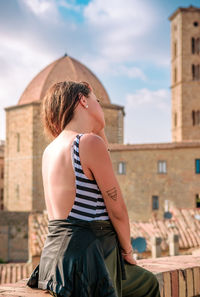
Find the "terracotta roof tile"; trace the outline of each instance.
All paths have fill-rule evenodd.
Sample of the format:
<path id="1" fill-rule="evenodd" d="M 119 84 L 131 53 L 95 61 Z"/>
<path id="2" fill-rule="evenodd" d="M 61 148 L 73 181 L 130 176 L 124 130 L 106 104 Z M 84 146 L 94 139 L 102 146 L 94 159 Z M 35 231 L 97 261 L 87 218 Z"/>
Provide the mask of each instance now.
<path id="1" fill-rule="evenodd" d="M 151 245 L 150 241 L 152 236 L 158 236 L 162 238 L 161 249 L 165 250 L 168 246 L 168 235 L 171 233 L 179 235 L 179 247 L 184 249 L 185 248 L 192 248 L 200 246 L 200 221 L 195 218 L 196 214 L 200 215 L 200 209 L 178 209 L 174 207 L 170 209 L 173 215 L 171 219 L 166 219 L 160 220 L 153 218 L 149 220 L 149 222 L 142 223 L 131 220 L 130 222 L 131 226 L 131 235 L 134 239 L 142 233 L 145 238 L 147 242 L 147 250 L 151 250 Z"/>
<path id="2" fill-rule="evenodd" d="M 141 237 L 145 237 L 147 244 L 147 250 L 151 250 L 151 236 L 157 236 L 162 238 L 161 249 L 165 251 L 168 247 L 168 237 L 170 233 L 179 234 L 179 245 L 180 249 L 191 248 L 195 248 L 200 246 L 200 222 L 194 216 L 196 214 L 200 215 L 200 209 L 181 209 L 174 208 L 170 209 L 173 215 L 171 219 L 167 219 L 159 220 L 155 218 L 151 218 L 148 222 L 130 220 L 131 234 L 132 238 Z M 47 224 L 48 226 L 48 218 L 47 213 L 33 213 L 29 215 L 29 225 L 30 247 L 32 256 L 40 256 L 48 231 Z"/>

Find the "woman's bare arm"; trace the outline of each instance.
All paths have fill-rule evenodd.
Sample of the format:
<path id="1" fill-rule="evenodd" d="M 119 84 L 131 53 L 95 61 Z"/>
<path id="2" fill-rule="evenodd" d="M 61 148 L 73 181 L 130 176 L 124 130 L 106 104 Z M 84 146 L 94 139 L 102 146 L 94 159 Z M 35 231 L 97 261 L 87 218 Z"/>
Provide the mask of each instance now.
<path id="1" fill-rule="evenodd" d="M 126 206 L 124 200 L 122 196 L 121 190 L 115 175 L 113 168 L 111 159 L 109 154 L 104 140 L 96 135 L 86 134 L 81 139 L 81 143 L 82 153 L 87 156 L 87 166 L 92 172 L 102 193 L 104 200 L 109 216 L 116 231 L 120 242 L 121 248 L 126 252 L 132 250 L 130 238 L 130 228 L 128 214 Z M 135 264 L 133 259 L 133 264 Z"/>

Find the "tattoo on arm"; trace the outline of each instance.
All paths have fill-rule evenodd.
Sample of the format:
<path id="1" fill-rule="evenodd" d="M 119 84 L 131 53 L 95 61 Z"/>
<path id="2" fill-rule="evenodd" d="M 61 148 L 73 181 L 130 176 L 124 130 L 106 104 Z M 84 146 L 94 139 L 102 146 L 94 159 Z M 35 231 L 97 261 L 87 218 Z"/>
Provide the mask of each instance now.
<path id="1" fill-rule="evenodd" d="M 106 191 L 106 192 L 110 198 L 116 201 L 117 199 L 117 189 L 115 187 L 111 188 L 111 189 Z"/>

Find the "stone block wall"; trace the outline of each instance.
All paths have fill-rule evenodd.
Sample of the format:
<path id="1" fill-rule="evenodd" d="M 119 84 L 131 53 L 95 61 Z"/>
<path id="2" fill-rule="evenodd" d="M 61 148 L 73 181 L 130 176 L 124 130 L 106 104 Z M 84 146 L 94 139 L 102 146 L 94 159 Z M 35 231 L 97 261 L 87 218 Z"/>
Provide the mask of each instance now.
<path id="1" fill-rule="evenodd" d="M 29 212 L 15 212 L 1 211 L 0 218 L 0 259 L 6 262 L 23 262 L 28 260 L 28 220 Z"/>
<path id="2" fill-rule="evenodd" d="M 18 108 L 18 106 L 10 107 L 6 109 L 6 133 L 5 156 L 5 173 L 4 180 L 5 178 L 4 187 L 5 210 L 14 211 L 32 211 L 32 189 L 33 185 L 32 180 L 33 164 L 32 160 L 33 156 L 33 132 L 32 134 L 33 127 L 33 105 L 25 105 Z"/>

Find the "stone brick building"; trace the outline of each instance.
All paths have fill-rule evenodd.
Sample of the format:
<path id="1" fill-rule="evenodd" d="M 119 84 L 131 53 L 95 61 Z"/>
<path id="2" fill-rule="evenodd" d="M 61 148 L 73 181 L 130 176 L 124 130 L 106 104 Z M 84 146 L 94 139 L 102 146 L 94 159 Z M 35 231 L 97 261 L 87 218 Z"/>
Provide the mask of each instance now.
<path id="1" fill-rule="evenodd" d="M 1 140 L 0 143 L 0 210 L 3 210 L 4 208 L 4 155 L 5 145 L 5 141 Z"/>
<path id="2" fill-rule="evenodd" d="M 40 118 L 40 112 L 41 100 L 48 89 L 53 83 L 66 80 L 81 81 L 88 81 L 92 86 L 96 95 L 101 101 L 105 116 L 106 126 L 106 132 L 110 143 L 123 143 L 123 124 L 124 108 L 118 105 L 112 104 L 103 86 L 93 73 L 86 67 L 74 59 L 66 55 L 48 66 L 43 70 L 33 79 L 25 90 L 16 106 L 12 106 L 5 108 L 6 112 L 6 136 L 5 159 L 5 209 L 11 211 L 32 211 L 36 210 L 41 211 L 45 208 L 45 203 L 43 195 L 43 190 L 41 170 L 41 160 L 43 151 L 49 142 L 44 133 Z"/>
<path id="3" fill-rule="evenodd" d="M 135 220 L 146 220 L 153 215 L 159 218 L 163 217 L 163 213 L 172 204 L 178 207 L 193 208 L 200 207 L 200 92 L 200 9 L 192 6 L 186 8 L 179 8 L 170 16 L 171 26 L 171 70 L 172 78 L 171 82 L 172 100 L 172 143 L 140 144 L 123 145 L 123 118 L 125 114 L 122 106 L 112 104 L 103 86 L 89 69 L 71 57 L 65 56 L 55 61 L 39 73 L 30 83 L 22 95 L 17 105 L 5 108 L 6 112 L 6 136 L 5 159 L 5 209 L 9 211 L 41 211 L 45 209 L 45 205 L 41 172 L 41 159 L 43 151 L 48 142 L 44 135 L 40 120 L 40 107 L 41 101 L 47 89 L 55 82 L 64 80 L 87 81 L 91 84 L 97 96 L 101 99 L 106 121 L 106 132 L 110 145 L 113 164 L 123 195 L 128 207 L 130 217 Z"/>

